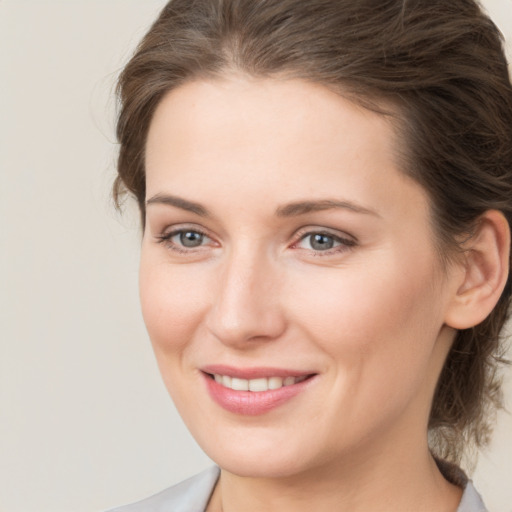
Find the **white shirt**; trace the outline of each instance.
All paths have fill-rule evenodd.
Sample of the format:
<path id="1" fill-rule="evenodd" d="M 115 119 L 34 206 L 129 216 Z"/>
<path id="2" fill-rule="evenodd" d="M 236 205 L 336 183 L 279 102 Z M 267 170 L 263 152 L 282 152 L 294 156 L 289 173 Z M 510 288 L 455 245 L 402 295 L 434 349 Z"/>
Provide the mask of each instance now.
<path id="1" fill-rule="evenodd" d="M 157 494 L 138 502 L 111 510 L 110 512 L 204 512 L 220 474 L 220 469 L 214 466 Z M 466 480 L 463 494 L 457 512 L 488 512 L 480 496 L 470 480 Z"/>

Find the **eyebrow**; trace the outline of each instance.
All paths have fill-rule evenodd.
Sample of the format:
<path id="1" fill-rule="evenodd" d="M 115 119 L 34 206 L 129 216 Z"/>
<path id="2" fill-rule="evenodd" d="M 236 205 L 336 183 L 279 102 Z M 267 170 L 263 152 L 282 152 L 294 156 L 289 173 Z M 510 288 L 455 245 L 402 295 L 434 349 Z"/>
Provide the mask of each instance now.
<path id="1" fill-rule="evenodd" d="M 279 217 L 290 217 L 303 215 L 308 213 L 334 209 L 346 209 L 356 213 L 373 215 L 379 217 L 381 216 L 375 211 L 349 201 L 343 201 L 331 199 L 325 199 L 323 200 L 307 200 L 294 202 L 278 207 L 275 214 Z M 211 213 L 203 206 L 200 204 L 177 196 L 158 194 L 146 201 L 146 206 L 153 204 L 164 204 L 182 209 L 203 217 L 212 217 Z"/>
<path id="2" fill-rule="evenodd" d="M 146 201 L 146 206 L 153 204 L 162 204 L 176 207 L 193 213 L 198 215 L 202 217 L 211 217 L 210 213 L 205 207 L 198 203 L 191 201 L 175 196 L 171 195 L 167 195 L 157 194 L 151 198 Z"/>
<path id="3" fill-rule="evenodd" d="M 349 201 L 329 199 L 324 200 L 308 200 L 295 202 L 284 205 L 280 207 L 276 210 L 276 215 L 280 217 L 286 217 L 299 216 L 308 213 L 333 209 L 346 209 L 356 213 L 373 215 L 379 217 L 381 216 L 375 211 Z"/>

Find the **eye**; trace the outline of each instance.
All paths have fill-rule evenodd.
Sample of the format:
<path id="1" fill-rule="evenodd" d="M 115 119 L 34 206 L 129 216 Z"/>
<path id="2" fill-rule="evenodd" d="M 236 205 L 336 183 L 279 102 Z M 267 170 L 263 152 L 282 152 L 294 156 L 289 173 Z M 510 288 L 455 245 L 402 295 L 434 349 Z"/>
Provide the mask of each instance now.
<path id="1" fill-rule="evenodd" d="M 324 253 L 340 252 L 356 245 L 354 240 L 330 233 L 322 232 L 313 232 L 309 231 L 301 236 L 298 242 L 293 246 L 296 248 L 312 251 L 317 253 L 326 252 Z"/>
<path id="2" fill-rule="evenodd" d="M 189 250 L 199 248 L 212 243 L 212 239 L 200 230 L 183 228 L 181 229 L 176 229 L 164 234 L 157 236 L 158 242 L 175 251 L 180 252 L 185 252 Z"/>
<path id="3" fill-rule="evenodd" d="M 183 247 L 192 248 L 198 247 L 202 245 L 206 237 L 206 236 L 198 231 L 182 231 L 174 235 L 171 239 L 174 243 L 180 243 Z"/>
<path id="4" fill-rule="evenodd" d="M 308 235 L 301 240 L 301 242 L 305 243 L 312 249 L 316 251 L 323 251 L 331 249 L 340 243 L 332 236 L 319 233 Z"/>

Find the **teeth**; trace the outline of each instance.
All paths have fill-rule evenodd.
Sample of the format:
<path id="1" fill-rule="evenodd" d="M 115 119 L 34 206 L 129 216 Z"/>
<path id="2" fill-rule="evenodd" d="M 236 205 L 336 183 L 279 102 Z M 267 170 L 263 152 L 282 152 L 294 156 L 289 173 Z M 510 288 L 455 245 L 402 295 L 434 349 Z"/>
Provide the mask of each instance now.
<path id="1" fill-rule="evenodd" d="M 289 386 L 304 381 L 308 376 L 294 377 L 273 377 L 267 378 L 245 379 L 238 378 L 222 375 L 214 374 L 214 380 L 223 386 L 238 391 L 245 391 L 260 392 L 279 389 L 284 386 Z"/>
<path id="2" fill-rule="evenodd" d="M 295 378 L 293 377 L 286 377 L 283 382 L 283 386 L 287 386 L 292 385 L 295 383 Z"/>
<path id="3" fill-rule="evenodd" d="M 278 389 L 282 387 L 283 385 L 283 379 L 280 377 L 272 377 L 268 379 L 268 389 L 274 390 L 272 389 Z"/>
<path id="4" fill-rule="evenodd" d="M 266 391 L 268 390 L 268 379 L 266 378 L 260 378 L 258 379 L 252 379 L 248 381 L 248 389 L 253 392 Z"/>
<path id="5" fill-rule="evenodd" d="M 249 383 L 251 382 L 245 379 L 235 378 L 233 377 L 231 380 L 231 386 L 230 386 L 233 390 L 242 391 L 248 391 L 249 389 Z"/>

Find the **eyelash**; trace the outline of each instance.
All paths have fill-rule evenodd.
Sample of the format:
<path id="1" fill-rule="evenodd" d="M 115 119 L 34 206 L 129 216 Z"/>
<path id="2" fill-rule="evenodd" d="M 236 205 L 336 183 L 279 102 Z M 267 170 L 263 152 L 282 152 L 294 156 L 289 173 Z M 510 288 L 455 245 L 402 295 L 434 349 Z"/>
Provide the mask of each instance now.
<path id="1" fill-rule="evenodd" d="M 322 230 L 316 230 L 308 228 L 297 233 L 298 240 L 291 245 L 291 248 L 295 250 L 303 250 L 311 252 L 316 257 L 323 257 L 341 253 L 351 249 L 357 245 L 357 241 L 351 238 L 347 238 Z M 169 249 L 182 254 L 188 254 L 200 249 L 205 246 L 202 244 L 198 246 L 189 248 L 171 241 L 176 236 L 191 233 L 198 235 L 204 239 L 213 240 L 203 230 L 196 228 L 188 228 L 184 227 L 156 236 L 157 242 L 164 245 Z M 302 242 L 314 236 L 321 236 L 333 240 L 333 243 L 338 244 L 333 247 L 324 250 L 306 249 L 297 246 Z"/>
<path id="2" fill-rule="evenodd" d="M 298 233 L 298 241 L 292 245 L 292 249 L 310 251 L 316 257 L 323 257 L 341 253 L 351 249 L 357 245 L 357 241 L 352 238 L 347 238 L 322 230 L 316 230 L 309 228 L 308 229 Z M 313 237 L 315 236 L 321 236 L 333 240 L 333 242 L 338 244 L 331 248 L 323 250 L 308 249 L 304 249 L 298 246 L 301 242 Z"/>
<path id="3" fill-rule="evenodd" d="M 211 238 L 203 231 L 197 228 L 188 228 L 184 227 L 170 231 L 170 232 L 161 234 L 156 236 L 157 242 L 165 246 L 169 249 L 179 253 L 185 254 L 193 252 L 198 249 L 200 250 L 203 245 L 195 247 L 187 248 L 181 245 L 172 242 L 172 238 L 179 235 L 183 235 L 187 233 L 193 233 L 199 235 L 204 238 L 211 240 Z"/>

